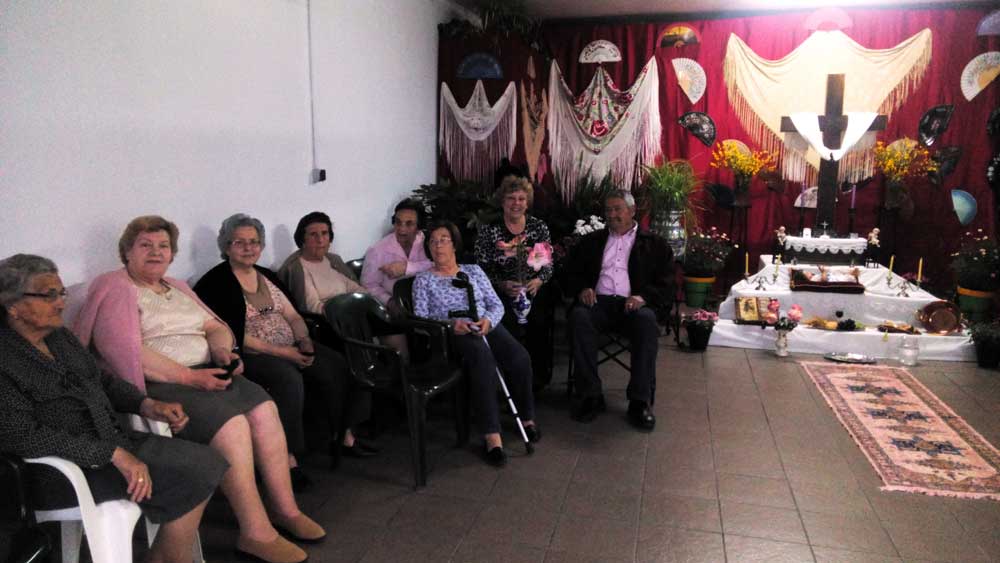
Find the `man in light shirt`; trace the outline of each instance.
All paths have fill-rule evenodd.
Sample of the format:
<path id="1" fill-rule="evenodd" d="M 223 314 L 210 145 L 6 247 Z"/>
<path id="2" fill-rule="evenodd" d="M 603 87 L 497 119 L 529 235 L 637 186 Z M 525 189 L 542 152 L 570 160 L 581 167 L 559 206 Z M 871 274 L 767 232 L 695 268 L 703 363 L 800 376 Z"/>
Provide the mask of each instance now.
<path id="1" fill-rule="evenodd" d="M 571 414 L 576 421 L 590 422 L 606 408 L 597 363 L 597 342 L 599 331 L 615 330 L 629 337 L 632 369 L 627 391 L 629 423 L 642 430 L 653 430 L 655 418 L 650 407 L 653 400 L 659 329 L 654 308 L 670 306 L 672 299 L 673 257 L 671 249 L 663 239 L 651 233 L 639 231 L 635 218 L 635 200 L 629 192 L 614 191 L 605 199 L 606 229 L 585 235 L 574 248 L 567 267 L 566 292 L 577 299 L 569 315 L 569 328 L 572 332 L 572 350 L 577 393 Z"/>
<path id="2" fill-rule="evenodd" d="M 432 264 L 426 255 L 423 246 L 424 235 L 419 230 L 422 204 L 416 200 L 405 199 L 395 207 L 392 219 L 393 231 L 367 250 L 361 276 L 361 282 L 368 292 L 384 304 L 388 303 L 392 296 L 393 288 L 397 280 L 415 275 L 430 268 Z"/>

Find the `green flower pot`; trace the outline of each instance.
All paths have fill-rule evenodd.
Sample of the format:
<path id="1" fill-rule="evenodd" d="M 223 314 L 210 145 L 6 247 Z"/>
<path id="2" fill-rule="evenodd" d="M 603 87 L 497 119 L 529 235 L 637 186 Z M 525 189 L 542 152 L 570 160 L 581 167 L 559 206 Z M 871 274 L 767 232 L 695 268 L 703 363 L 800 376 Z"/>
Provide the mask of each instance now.
<path id="1" fill-rule="evenodd" d="M 714 276 L 710 277 L 694 277 L 684 276 L 685 292 L 685 302 L 688 307 L 703 308 L 707 298 L 710 294 L 716 279 Z"/>

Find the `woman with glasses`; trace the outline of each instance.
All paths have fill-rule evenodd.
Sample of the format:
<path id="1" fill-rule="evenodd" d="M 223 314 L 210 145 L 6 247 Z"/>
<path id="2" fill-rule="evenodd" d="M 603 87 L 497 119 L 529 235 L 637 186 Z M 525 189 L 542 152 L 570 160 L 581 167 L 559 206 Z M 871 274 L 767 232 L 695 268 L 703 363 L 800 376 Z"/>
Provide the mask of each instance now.
<path id="1" fill-rule="evenodd" d="M 322 413 L 333 438 L 343 434 L 350 447 L 345 447 L 345 454 L 361 457 L 371 455 L 350 433 L 350 426 L 366 414 L 353 411 L 355 404 L 365 404 L 354 396 L 346 363 L 341 354 L 311 340 L 305 322 L 292 305 L 283 284 L 274 271 L 257 265 L 265 245 L 265 229 L 261 221 L 244 214 L 236 214 L 224 220 L 218 234 L 217 243 L 224 260 L 205 274 L 193 289 L 213 311 L 231 327 L 242 350 L 246 377 L 266 389 L 277 404 L 291 453 L 302 453 L 305 449 L 303 410 L 307 389 L 317 412 Z M 309 481 L 290 454 L 293 484 L 300 488 L 308 485 Z M 337 461 L 342 448 L 332 440 L 331 455 Z"/>
<path id="2" fill-rule="evenodd" d="M 484 436 L 484 454 L 486 463 L 499 467 L 506 464 L 507 456 L 502 447 L 497 396 L 500 390 L 496 367 L 501 369 L 511 395 L 523 419 L 526 433 L 530 441 L 537 442 L 541 435 L 533 420 L 534 407 L 531 362 L 527 352 L 501 324 L 504 308 L 489 279 L 478 265 L 470 264 L 458 265 L 456 256 L 462 249 L 461 234 L 452 222 L 440 222 L 431 227 L 425 240 L 425 250 L 433 263 L 432 269 L 416 275 L 413 287 L 414 312 L 417 316 L 449 322 L 454 336 L 452 340 L 462 362 L 463 368 L 471 383 L 471 394 L 477 426 Z"/>
<path id="3" fill-rule="evenodd" d="M 207 501 L 227 469 L 225 461 L 214 451 L 200 444 L 121 429 L 115 411 L 137 414 L 168 423 L 173 431 L 182 432 L 189 419 L 181 405 L 152 400 L 131 384 L 102 372 L 93 358 L 63 325 L 66 292 L 54 263 L 43 257 L 19 254 L 0 261 L 0 449 L 24 457 L 58 456 L 80 465 L 96 503 L 117 499 L 129 499 L 138 504 L 147 518 L 162 525 L 148 555 L 147 561 L 190 562 L 192 545 Z M 76 505 L 76 498 L 67 480 L 49 467 L 30 465 L 34 506 L 38 509 L 57 509 Z"/>
<path id="4" fill-rule="evenodd" d="M 90 284 L 87 298 L 74 327 L 82 342 L 97 354 L 110 372 L 140 388 L 153 398 L 182 404 L 192 421 L 176 436 L 213 447 L 231 466 L 220 484 L 239 522 L 238 552 L 269 562 L 300 562 L 306 559 L 306 552 L 277 533 L 279 527 L 293 540 L 308 543 L 325 539 L 326 530 L 300 511 L 291 486 L 286 439 L 275 403 L 261 387 L 241 375 L 245 369 L 234 349 L 236 342 L 231 328 L 210 310 L 184 282 L 165 275 L 177 251 L 178 228 L 160 216 L 142 216 L 129 223 L 119 241 L 119 256 L 126 267 L 101 275 Z M 267 510 L 255 481 L 255 468 L 259 469 L 268 500 Z"/>

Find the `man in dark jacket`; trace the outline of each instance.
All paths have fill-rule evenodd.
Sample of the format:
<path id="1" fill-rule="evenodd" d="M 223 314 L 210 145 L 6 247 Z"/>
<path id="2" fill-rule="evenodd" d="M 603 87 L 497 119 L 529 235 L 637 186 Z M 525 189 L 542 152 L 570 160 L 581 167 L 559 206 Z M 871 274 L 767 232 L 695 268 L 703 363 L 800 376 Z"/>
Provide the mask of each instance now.
<path id="1" fill-rule="evenodd" d="M 659 330 L 654 309 L 670 305 L 673 267 L 672 251 L 664 240 L 653 234 L 639 231 L 635 218 L 635 200 L 629 192 L 615 191 L 605 199 L 607 229 L 584 236 L 573 251 L 568 266 L 566 291 L 577 299 L 569 315 L 577 393 L 571 414 L 574 419 L 588 423 L 606 408 L 597 368 L 597 333 L 613 328 L 629 337 L 631 344 L 631 378 L 626 392 L 629 400 L 628 415 L 630 423 L 641 429 L 650 430 L 655 427 L 655 418 L 650 408 L 653 397 Z"/>

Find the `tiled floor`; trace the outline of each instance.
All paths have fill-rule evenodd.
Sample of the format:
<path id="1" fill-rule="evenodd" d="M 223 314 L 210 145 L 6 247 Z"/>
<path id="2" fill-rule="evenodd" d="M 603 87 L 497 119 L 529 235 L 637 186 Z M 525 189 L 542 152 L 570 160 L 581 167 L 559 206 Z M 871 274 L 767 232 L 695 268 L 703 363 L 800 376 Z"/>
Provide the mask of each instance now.
<path id="1" fill-rule="evenodd" d="M 556 383 L 538 397 L 538 420 L 545 434 L 534 455 L 526 458 L 511 429 L 506 442 L 514 455 L 505 469 L 490 469 L 476 457 L 479 448 L 453 449 L 450 423 L 444 415 L 432 424 L 432 469 L 428 488 L 414 492 L 406 439 L 402 429 L 382 439 L 384 455 L 373 460 L 348 460 L 338 473 L 326 472 L 321 454 L 306 461 L 317 487 L 299 497 L 304 508 L 326 527 L 331 535 L 324 544 L 307 548 L 313 561 L 415 562 L 460 561 L 534 562 L 761 561 L 881 562 L 898 561 L 1000 561 L 1000 503 L 881 492 L 877 475 L 796 362 L 808 357 L 777 358 L 764 351 L 711 348 L 703 355 L 681 352 L 664 337 L 658 371 L 657 429 L 649 435 L 632 430 L 624 420 L 624 371 L 602 366 L 610 411 L 589 425 L 570 421 L 563 386 L 565 365 L 557 366 Z M 926 362 L 911 371 L 993 443 L 1000 446 L 1000 372 L 977 370 L 974 365 Z M 213 502 L 202 528 L 208 561 L 232 561 L 236 529 L 224 502 Z"/>

